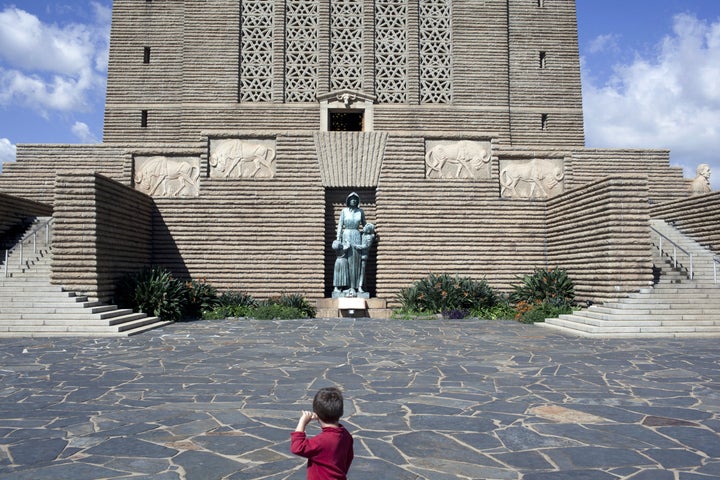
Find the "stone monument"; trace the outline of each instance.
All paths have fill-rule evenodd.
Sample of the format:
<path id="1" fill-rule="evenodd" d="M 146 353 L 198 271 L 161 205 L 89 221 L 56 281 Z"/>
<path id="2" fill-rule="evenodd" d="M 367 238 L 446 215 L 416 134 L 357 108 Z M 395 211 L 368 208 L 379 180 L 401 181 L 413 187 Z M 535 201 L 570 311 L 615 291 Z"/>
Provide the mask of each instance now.
<path id="1" fill-rule="evenodd" d="M 635 245 L 645 243 L 647 206 L 690 196 L 681 168 L 670 168 L 668 151 L 585 149 L 575 0 L 471 0 L 205 0 L 113 0 L 103 143 L 91 145 L 18 145 L 16 163 L 6 164 L 0 178 L 0 194 L 38 203 L 54 212 L 57 243 L 53 246 L 53 283 L 111 302 L 116 278 L 150 264 L 161 265 L 182 279 L 203 279 L 222 291 L 240 289 L 260 299 L 295 291 L 312 300 L 366 300 L 370 315 L 377 299 L 396 302 L 397 292 L 431 272 L 482 278 L 506 291 L 518 276 L 548 264 L 568 267 L 581 295 L 596 300 L 644 287 L 652 277 L 649 254 Z M 621 233 L 592 243 L 583 229 L 601 224 L 603 212 L 633 207 L 629 214 L 613 216 L 607 231 Z M 373 223 L 382 227 L 382 242 L 372 243 Z M 132 221 L 133 228 L 116 228 L 117 219 Z M 626 171 L 631 179 L 611 180 Z"/>
<path id="2" fill-rule="evenodd" d="M 360 207 L 360 198 L 357 193 L 353 192 L 347 196 L 346 207 L 342 209 L 338 222 L 336 239 L 333 243 L 333 249 L 336 253 L 333 284 L 334 288 L 332 294 L 332 298 L 350 297 L 369 298 L 369 293 L 364 290 L 365 271 L 370 248 L 375 237 L 373 224 L 366 223 L 364 211 Z"/>

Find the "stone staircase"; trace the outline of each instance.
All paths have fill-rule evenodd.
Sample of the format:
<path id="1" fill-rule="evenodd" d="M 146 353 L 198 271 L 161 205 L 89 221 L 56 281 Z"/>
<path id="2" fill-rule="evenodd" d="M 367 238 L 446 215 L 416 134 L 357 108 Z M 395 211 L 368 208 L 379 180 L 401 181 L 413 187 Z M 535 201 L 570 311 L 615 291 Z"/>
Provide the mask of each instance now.
<path id="1" fill-rule="evenodd" d="M 50 283 L 52 251 L 44 233 L 38 236 L 34 248 L 27 235 L 21 263 L 19 248 L 13 248 L 7 259 L 7 271 L 4 264 L 0 266 L 0 337 L 92 336 L 129 336 L 172 323 L 141 313 L 135 313 L 128 309 L 120 309 L 113 305 L 106 305 L 75 293 L 65 291 L 59 286 Z M 34 229 L 40 224 L 48 220 L 40 218 L 29 229 Z M 0 262 L 5 262 L 4 254 Z"/>
<path id="2" fill-rule="evenodd" d="M 656 285 L 615 301 L 551 319 L 537 325 L 576 335 L 607 338 L 650 337 L 699 337 L 720 336 L 720 283 L 716 283 L 713 268 L 713 253 L 661 220 L 651 220 L 651 226 L 664 236 L 662 254 L 658 248 L 660 236 L 653 232 L 654 253 L 653 260 L 660 276 Z M 689 278 L 690 266 L 690 256 L 677 249 L 677 256 L 673 257 L 673 247 L 668 238 L 692 255 L 693 278 Z M 720 264 L 716 272 L 720 276 Z"/>

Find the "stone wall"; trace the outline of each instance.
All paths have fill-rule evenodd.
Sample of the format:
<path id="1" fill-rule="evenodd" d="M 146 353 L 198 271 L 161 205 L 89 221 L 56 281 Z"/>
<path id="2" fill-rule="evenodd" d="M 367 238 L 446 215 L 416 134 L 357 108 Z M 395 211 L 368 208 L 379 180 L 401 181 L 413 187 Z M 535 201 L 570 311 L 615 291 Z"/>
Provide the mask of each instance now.
<path id="1" fill-rule="evenodd" d="M 399 290 L 432 273 L 486 278 L 492 286 L 507 290 L 518 274 L 529 273 L 536 267 L 544 265 L 544 202 L 507 200 L 498 198 L 499 188 L 496 181 L 426 179 L 423 158 L 423 137 L 391 136 L 387 146 L 377 193 L 377 230 L 378 234 L 377 257 L 377 294 L 396 305 L 395 297 Z M 493 173 L 497 177 L 497 165 Z"/>
<path id="2" fill-rule="evenodd" d="M 54 204 L 56 174 L 70 172 L 99 173 L 130 186 L 130 157 L 122 147 L 105 144 L 89 145 L 51 145 L 23 144 L 18 146 L 16 162 L 5 163 L 0 178 L 0 192 L 50 205 Z"/>
<path id="3" fill-rule="evenodd" d="M 576 297 L 580 300 L 605 301 L 617 298 L 651 285 L 653 280 L 649 223 L 648 184 L 645 179 L 629 177 L 610 177 L 567 192 L 547 201 L 547 256 L 548 266 L 565 268 L 576 285 Z"/>
<path id="4" fill-rule="evenodd" d="M 328 295 L 332 284 L 333 253 L 330 248 L 339 211 L 348 192 L 359 189 L 368 219 L 378 225 L 375 262 L 368 266 L 369 291 L 393 301 L 398 290 L 431 273 L 450 273 L 487 279 L 493 286 L 508 291 L 520 275 L 532 272 L 534 268 L 568 262 L 580 278 L 580 294 L 587 299 L 606 298 L 646 284 L 646 258 L 627 257 L 622 229 L 617 232 L 608 226 L 617 219 L 607 212 L 623 209 L 622 225 L 642 221 L 623 210 L 651 196 L 664 197 L 660 185 L 669 185 L 679 172 L 669 167 L 666 151 L 533 149 L 507 148 L 490 136 L 457 132 L 408 131 L 349 133 L 302 130 L 288 132 L 223 130 L 206 132 L 198 141 L 172 147 L 149 144 L 130 146 L 23 146 L 19 149 L 21 160 L 0 177 L 0 189 L 21 190 L 30 198 L 66 202 L 74 188 L 84 185 L 94 164 L 123 184 L 133 184 L 133 163 L 144 157 L 191 158 L 200 164 L 197 192 L 186 196 L 153 197 L 151 262 L 165 266 L 182 278 L 203 279 L 223 290 L 243 290 L 261 298 L 290 290 L 317 299 Z M 275 175 L 269 178 L 223 177 L 211 172 L 208 149 L 213 140 L 240 137 L 275 142 Z M 565 164 L 565 194 L 552 200 L 501 198 L 500 162 L 529 160 L 535 157 Z M 427 141 L 469 140 L 492 145 L 492 156 L 481 178 L 429 178 L 426 168 Z M 108 296 L 109 284 L 94 278 L 89 283 L 76 272 L 80 264 L 86 272 L 99 257 L 66 254 L 68 270 L 66 276 L 72 288 L 95 289 Z M 606 185 L 601 179 L 623 170 L 623 164 L 634 170 L 639 176 Z M 590 245 L 579 240 L 595 225 L 605 225 L 599 244 Z M 87 212 L 95 212 L 97 200 L 88 193 L 82 202 L 90 202 Z M 585 262 L 607 257 L 595 270 L 585 269 Z M 51 174 L 63 178 L 56 200 Z M 634 200 L 618 208 L 616 195 L 626 195 Z M 596 164 L 611 158 L 616 172 Z M 81 211 L 63 211 L 59 215 L 81 215 Z M 140 254 L 137 266 L 146 263 L 146 253 Z M 91 225 L 76 223 L 82 232 Z M 589 245 L 592 249 L 578 256 L 578 252 Z M 73 242 L 68 250 L 81 252 Z M 73 164 L 87 170 L 72 171 Z M 99 248 L 91 240 L 87 249 Z M 631 189 L 642 183 L 638 194 Z M 79 176 L 80 186 L 70 178 Z M 672 195 L 687 194 L 686 189 Z"/>
<path id="5" fill-rule="evenodd" d="M 669 161 L 669 151 L 665 150 L 639 149 L 578 149 L 573 150 L 568 161 L 573 181 L 573 186 L 580 186 L 615 174 L 632 175 L 647 179 L 649 200 L 655 203 L 659 203 L 688 197 L 687 183 L 683 176 L 682 167 L 671 167 Z"/>
<path id="6" fill-rule="evenodd" d="M 82 172 L 64 172 L 57 175 L 54 218 L 52 282 L 72 291 L 81 292 L 105 302 L 112 301 L 116 281 L 125 273 L 139 270 L 152 262 L 152 227 L 153 204 L 151 198 L 133 189 L 101 175 Z"/>
<path id="7" fill-rule="evenodd" d="M 284 88 L 286 73 L 285 2 L 272 1 L 273 33 L 271 41 L 272 101 L 240 101 L 241 4 L 234 0 L 151 2 L 140 0 L 114 0 L 104 132 L 104 141 L 127 144 L 188 142 L 197 139 L 201 131 L 222 128 L 233 130 L 266 129 L 273 130 L 320 129 L 320 107 L 314 98 L 333 90 L 330 80 L 330 1 L 318 0 L 315 18 L 317 33 L 317 90 L 309 102 L 288 102 Z M 574 0 L 556 0 L 541 7 L 527 0 L 455 1 L 449 3 L 452 45 L 451 102 L 422 104 L 419 75 L 418 2 L 406 2 L 407 14 L 403 19 L 407 31 L 404 67 L 407 94 L 404 101 L 396 103 L 377 101 L 374 115 L 375 130 L 396 130 L 413 129 L 497 132 L 501 143 L 517 145 L 551 145 L 580 148 L 584 143 L 581 90 Z M 363 28 L 361 93 L 375 96 L 375 75 L 374 0 L 362 0 Z M 141 110 L 147 110 L 147 126 L 141 126 Z M 545 65 L 540 67 L 539 52 L 547 53 Z M 144 48 L 150 48 L 149 62 L 144 62 Z M 543 129 L 542 114 L 549 116 Z"/>
<path id="8" fill-rule="evenodd" d="M 720 253 L 720 191 L 707 194 L 695 196 L 684 199 L 653 206 L 650 211 L 652 218 L 661 219 L 673 225 L 681 231 L 691 236 L 702 245 L 713 250 L 716 254 Z"/>
<path id="9" fill-rule="evenodd" d="M 43 204 L 30 200 L 6 194 L 0 193 L 0 238 L 6 232 L 30 217 L 45 216 L 52 216 L 53 211 L 51 206 Z"/>
<path id="10" fill-rule="evenodd" d="M 153 223 L 153 262 L 171 268 L 178 276 L 204 280 L 223 290 L 244 290 L 261 299 L 282 293 L 301 293 L 313 298 L 322 297 L 324 289 L 324 228 L 325 200 L 320 178 L 312 135 L 285 133 L 277 137 L 277 175 L 273 178 L 202 178 L 199 197 L 154 198 L 157 210 Z"/>
<path id="11" fill-rule="evenodd" d="M 520 0 L 508 0 L 507 13 L 509 17 L 507 36 L 509 43 L 509 83 L 508 97 L 510 108 L 510 144 L 515 145 L 551 145 L 561 147 L 576 147 L 584 145 L 583 121 L 575 1 L 545 1 L 541 7 L 536 1 Z M 466 47 L 475 58 L 482 57 L 484 52 L 474 51 L 470 42 Z M 475 4 L 480 14 L 485 10 L 485 2 L 467 2 Z M 477 28 L 483 26 L 483 22 L 477 22 Z M 473 20 L 483 17 L 471 16 Z M 541 62 L 541 51 L 545 56 Z M 476 35 L 483 35 L 481 30 Z"/>

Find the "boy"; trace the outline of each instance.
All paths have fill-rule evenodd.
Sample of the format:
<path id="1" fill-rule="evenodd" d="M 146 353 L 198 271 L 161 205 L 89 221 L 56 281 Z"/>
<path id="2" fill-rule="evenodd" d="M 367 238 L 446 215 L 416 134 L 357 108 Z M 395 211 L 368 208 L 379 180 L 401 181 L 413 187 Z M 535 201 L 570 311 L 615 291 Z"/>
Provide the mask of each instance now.
<path id="1" fill-rule="evenodd" d="M 313 400 L 313 412 L 303 410 L 295 431 L 291 433 L 291 453 L 308 458 L 307 467 L 307 480 L 347 480 L 346 476 L 353 458 L 353 439 L 350 433 L 338 422 L 343 413 L 343 397 L 341 391 L 335 387 L 327 387 L 319 390 Z M 321 433 L 312 438 L 307 438 L 305 431 L 307 424 L 314 419 L 318 419 L 322 429 Z"/>

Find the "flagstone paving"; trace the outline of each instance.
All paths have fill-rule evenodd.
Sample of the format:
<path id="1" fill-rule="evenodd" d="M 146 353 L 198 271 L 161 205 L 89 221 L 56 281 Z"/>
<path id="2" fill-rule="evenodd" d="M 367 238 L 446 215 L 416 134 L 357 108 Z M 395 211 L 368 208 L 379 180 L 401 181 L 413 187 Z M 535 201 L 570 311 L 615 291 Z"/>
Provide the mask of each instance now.
<path id="1" fill-rule="evenodd" d="M 289 436 L 302 409 L 309 409 L 313 393 L 322 386 L 341 385 L 347 397 L 343 422 L 355 437 L 355 457 L 349 479 L 498 479 L 551 480 L 576 479 L 694 480 L 720 478 L 720 350 L 716 339 L 661 340 L 653 339 L 601 340 L 569 337 L 536 327 L 509 322 L 467 321 L 396 321 L 361 319 L 319 319 L 296 321 L 229 321 L 178 323 L 131 338 L 72 338 L 0 339 L 0 479 L 168 479 L 304 479 L 304 460 L 289 453 Z M 318 433 L 314 423 L 307 432 Z"/>

